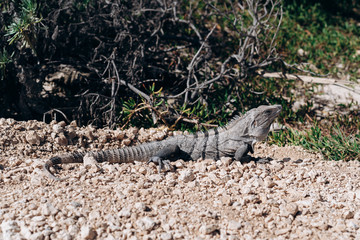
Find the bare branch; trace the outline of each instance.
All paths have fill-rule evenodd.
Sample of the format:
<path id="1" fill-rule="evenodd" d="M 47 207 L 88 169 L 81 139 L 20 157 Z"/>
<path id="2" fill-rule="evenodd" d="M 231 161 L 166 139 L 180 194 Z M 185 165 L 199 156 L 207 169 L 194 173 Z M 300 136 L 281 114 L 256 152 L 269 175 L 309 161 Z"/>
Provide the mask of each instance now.
<path id="1" fill-rule="evenodd" d="M 308 76 L 303 75 L 291 74 L 286 74 L 278 72 L 274 72 L 276 73 L 267 73 L 261 74 L 262 77 L 271 78 L 281 78 L 293 80 L 300 80 L 307 83 L 327 84 L 331 85 L 335 85 L 343 88 L 358 94 L 360 94 L 360 87 L 359 83 L 330 78 L 324 78 Z"/>
<path id="2" fill-rule="evenodd" d="M 53 109 L 51 110 L 50 110 L 44 113 L 43 116 L 43 122 L 46 122 L 46 115 L 50 115 L 53 120 L 57 121 L 56 113 L 60 113 L 68 123 L 70 122 L 66 115 L 60 110 L 58 109 Z"/>

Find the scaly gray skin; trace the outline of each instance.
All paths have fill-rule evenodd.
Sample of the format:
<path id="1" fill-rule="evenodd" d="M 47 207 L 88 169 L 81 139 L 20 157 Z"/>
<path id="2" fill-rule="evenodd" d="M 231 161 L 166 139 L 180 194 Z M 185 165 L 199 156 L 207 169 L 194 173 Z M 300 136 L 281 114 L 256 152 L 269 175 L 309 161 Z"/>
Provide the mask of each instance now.
<path id="1" fill-rule="evenodd" d="M 131 147 L 94 152 L 76 152 L 64 155 L 53 157 L 44 164 L 44 170 L 49 177 L 55 180 L 63 180 L 56 177 L 50 172 L 50 168 L 56 164 L 75 163 L 82 163 L 84 155 L 88 154 L 95 158 L 96 162 L 123 163 L 127 163 L 137 161 L 155 162 L 159 164 L 159 172 L 165 166 L 170 167 L 169 161 L 177 159 L 193 160 L 209 158 L 214 159 L 219 159 L 224 156 L 232 157 L 236 160 L 239 160 L 249 152 L 253 153 L 253 145 L 257 142 L 264 140 L 269 132 L 270 126 L 274 120 L 279 114 L 282 108 L 279 104 L 270 106 L 260 106 L 249 111 L 245 115 L 235 118 L 225 126 L 207 131 L 188 135 L 179 135 L 160 141 L 155 141 Z"/>

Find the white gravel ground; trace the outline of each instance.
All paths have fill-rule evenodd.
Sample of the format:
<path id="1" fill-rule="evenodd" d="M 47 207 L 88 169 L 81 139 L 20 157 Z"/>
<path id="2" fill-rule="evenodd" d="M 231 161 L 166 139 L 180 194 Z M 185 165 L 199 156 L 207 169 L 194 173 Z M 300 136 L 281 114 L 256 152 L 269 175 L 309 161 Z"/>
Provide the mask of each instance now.
<path id="1" fill-rule="evenodd" d="M 266 239 L 360 239 L 360 163 L 356 161 L 350 162 L 342 162 L 325 161 L 318 155 L 309 153 L 298 147 L 280 147 L 258 144 L 253 160 L 247 163 L 234 162 L 229 158 L 222 158 L 219 162 L 209 159 L 192 162 L 177 161 L 173 163 L 175 171 L 158 174 L 155 164 L 136 163 L 132 164 L 107 164 L 91 165 L 75 164 L 63 166 L 56 175 L 71 177 L 64 182 L 55 182 L 46 178 L 42 171 L 42 164 L 50 157 L 67 151 L 120 147 L 141 142 L 162 139 L 170 134 L 166 128 L 145 130 L 132 128 L 126 131 L 102 129 L 80 128 L 73 123 L 69 125 L 53 122 L 48 125 L 37 121 L 17 122 L 11 119 L 0 119 L 0 239 Z"/>

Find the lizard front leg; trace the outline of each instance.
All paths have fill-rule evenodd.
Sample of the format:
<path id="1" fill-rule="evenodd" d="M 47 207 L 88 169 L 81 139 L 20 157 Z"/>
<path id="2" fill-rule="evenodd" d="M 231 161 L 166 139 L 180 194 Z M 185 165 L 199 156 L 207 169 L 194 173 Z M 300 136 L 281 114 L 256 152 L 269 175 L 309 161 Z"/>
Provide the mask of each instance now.
<path id="1" fill-rule="evenodd" d="M 241 158 L 245 157 L 248 153 L 249 152 L 254 153 L 253 149 L 251 145 L 252 144 L 248 144 L 246 143 L 244 144 L 236 150 L 234 157 L 236 159 L 234 160 L 241 161 Z"/>
<path id="2" fill-rule="evenodd" d="M 178 145 L 170 145 L 163 148 L 156 153 L 151 157 L 150 158 L 147 163 L 153 162 L 158 164 L 158 172 L 160 173 L 162 169 L 166 166 L 166 168 L 171 169 L 172 167 L 170 164 L 170 160 L 168 159 L 174 159 L 176 155 L 179 155 L 180 151 L 180 149 Z"/>

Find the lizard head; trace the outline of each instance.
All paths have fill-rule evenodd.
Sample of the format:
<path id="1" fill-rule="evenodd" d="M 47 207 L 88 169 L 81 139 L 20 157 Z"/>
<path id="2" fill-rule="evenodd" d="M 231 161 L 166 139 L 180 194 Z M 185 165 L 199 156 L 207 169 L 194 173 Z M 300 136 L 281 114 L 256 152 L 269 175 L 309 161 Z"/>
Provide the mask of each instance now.
<path id="1" fill-rule="evenodd" d="M 247 121 L 247 133 L 244 133 L 257 141 L 261 141 L 265 139 L 270 129 L 271 124 L 280 113 L 282 109 L 281 105 L 275 105 L 267 106 L 263 105 L 256 108 L 252 109 L 246 113 L 247 117 L 243 118 Z"/>

